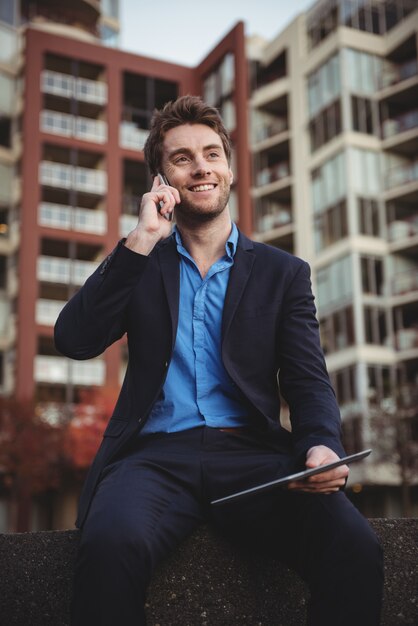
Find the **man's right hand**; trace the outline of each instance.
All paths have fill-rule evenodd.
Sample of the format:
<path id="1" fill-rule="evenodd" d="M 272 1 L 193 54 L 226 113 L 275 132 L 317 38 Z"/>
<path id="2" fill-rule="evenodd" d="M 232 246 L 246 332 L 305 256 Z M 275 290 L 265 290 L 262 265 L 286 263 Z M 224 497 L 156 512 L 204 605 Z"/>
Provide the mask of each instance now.
<path id="1" fill-rule="evenodd" d="M 169 236 L 171 231 L 171 222 L 165 217 L 173 212 L 175 205 L 180 202 L 180 196 L 178 190 L 173 187 L 161 183 L 157 175 L 153 181 L 153 185 L 150 191 L 143 195 L 140 206 L 137 226 L 128 235 L 124 246 L 140 254 L 148 255 L 159 241 Z M 160 210 L 160 202 L 162 202 L 162 207 Z"/>

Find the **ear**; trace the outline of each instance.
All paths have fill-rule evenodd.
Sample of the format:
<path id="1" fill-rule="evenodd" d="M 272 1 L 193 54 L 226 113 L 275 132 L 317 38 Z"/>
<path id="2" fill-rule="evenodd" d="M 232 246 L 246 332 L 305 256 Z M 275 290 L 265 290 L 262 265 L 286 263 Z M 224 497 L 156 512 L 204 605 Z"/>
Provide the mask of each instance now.
<path id="1" fill-rule="evenodd" d="M 230 168 L 229 172 L 230 180 L 230 185 L 232 185 L 234 178 L 234 176 L 232 171 Z"/>

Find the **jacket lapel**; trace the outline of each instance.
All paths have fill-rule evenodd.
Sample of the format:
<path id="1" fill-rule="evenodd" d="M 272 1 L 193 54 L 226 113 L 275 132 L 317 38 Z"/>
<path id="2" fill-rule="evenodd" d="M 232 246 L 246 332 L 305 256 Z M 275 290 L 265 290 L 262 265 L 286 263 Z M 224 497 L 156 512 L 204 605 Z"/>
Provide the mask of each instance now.
<path id="1" fill-rule="evenodd" d="M 225 299 L 222 324 L 222 341 L 226 337 L 231 323 L 251 273 L 255 257 L 253 250 L 253 243 L 240 232 L 238 244 L 235 255 L 233 267 L 231 271 Z"/>
<path id="2" fill-rule="evenodd" d="M 171 317 L 172 327 L 172 347 L 174 347 L 178 323 L 179 309 L 179 291 L 180 283 L 179 260 L 175 242 L 172 236 L 162 243 L 158 250 L 158 256 L 165 290 Z"/>

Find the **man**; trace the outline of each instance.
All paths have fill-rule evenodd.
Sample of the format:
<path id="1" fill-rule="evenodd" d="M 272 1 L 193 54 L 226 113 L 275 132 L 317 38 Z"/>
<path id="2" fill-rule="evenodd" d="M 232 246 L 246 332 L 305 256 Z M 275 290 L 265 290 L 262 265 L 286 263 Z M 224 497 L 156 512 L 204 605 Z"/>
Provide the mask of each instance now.
<path id="1" fill-rule="evenodd" d="M 146 589 L 156 565 L 201 522 L 210 521 L 230 537 L 276 554 L 294 566 L 310 586 L 309 624 L 317 626 L 372 626 L 378 624 L 382 583 L 381 549 L 369 526 L 341 491 L 349 471 L 345 465 L 297 484 L 214 508 L 210 501 L 275 478 L 297 468 L 319 466 L 344 455 L 340 439 L 340 417 L 321 352 L 307 263 L 282 251 L 249 240 L 232 224 L 227 202 L 232 181 L 230 140 L 217 111 L 195 97 L 184 96 L 155 113 L 144 155 L 154 178 L 151 190 L 142 197 L 137 227 L 121 242 L 64 308 L 56 324 L 55 337 L 58 350 L 75 359 L 92 359 L 127 332 L 129 363 L 122 390 L 82 493 L 78 521 L 82 534 L 76 570 L 73 610 L 73 626 L 127 626 L 145 624 L 144 604 Z M 281 393 L 290 407 L 291 433 L 280 426 L 278 380 Z M 177 220 L 173 234 L 168 217 L 174 212 Z M 158 174 L 164 174 L 170 184 L 161 184 Z"/>

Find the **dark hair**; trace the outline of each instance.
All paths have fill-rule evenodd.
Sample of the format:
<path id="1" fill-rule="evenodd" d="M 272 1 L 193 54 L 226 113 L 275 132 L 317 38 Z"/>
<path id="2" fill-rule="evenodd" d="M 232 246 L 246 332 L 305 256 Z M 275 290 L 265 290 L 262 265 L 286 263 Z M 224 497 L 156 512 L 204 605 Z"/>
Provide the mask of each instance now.
<path id="1" fill-rule="evenodd" d="M 217 109 L 208 105 L 202 101 L 200 97 L 187 95 L 165 104 L 161 110 L 155 110 L 151 121 L 150 132 L 144 146 L 144 154 L 145 160 L 148 165 L 151 175 L 154 176 L 161 170 L 162 150 L 162 146 L 165 134 L 168 130 L 184 124 L 205 124 L 214 130 L 220 137 L 229 165 L 231 160 L 231 140 Z"/>

